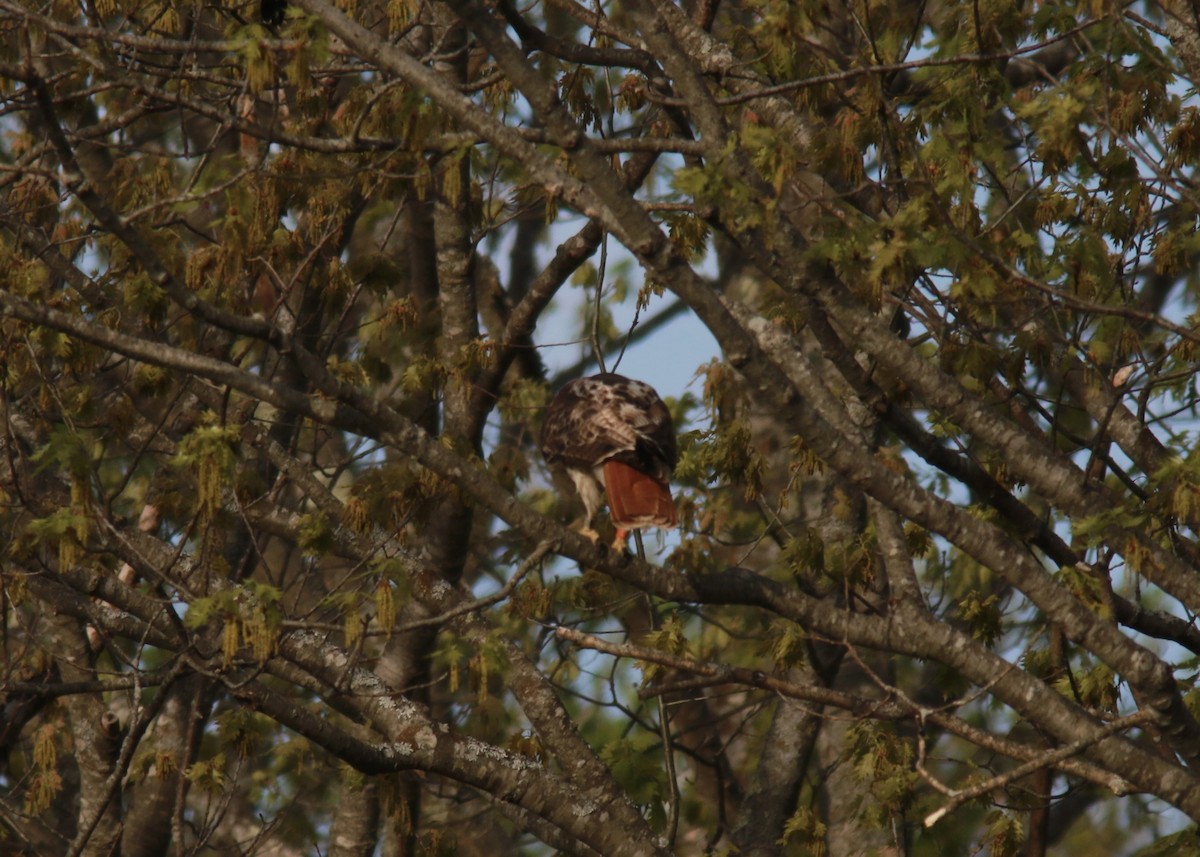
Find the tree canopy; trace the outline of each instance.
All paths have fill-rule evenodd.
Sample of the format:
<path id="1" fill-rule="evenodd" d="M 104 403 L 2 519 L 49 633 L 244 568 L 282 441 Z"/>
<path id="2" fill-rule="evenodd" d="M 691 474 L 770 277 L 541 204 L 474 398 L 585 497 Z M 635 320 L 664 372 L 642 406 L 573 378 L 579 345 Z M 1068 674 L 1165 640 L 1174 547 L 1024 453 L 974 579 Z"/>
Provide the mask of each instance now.
<path id="1" fill-rule="evenodd" d="M 0 851 L 35 854 L 623 855 L 1196 854 L 1200 803 L 1200 466 L 1197 416 L 1200 19 L 1191 4 L 725 0 L 558 0 L 520 5 L 507 0 L 0 0 L 0 518 L 3 621 L 0 736 Z M 658 385 L 678 428 L 678 531 L 615 550 L 574 531 L 579 503 L 556 489 L 536 448 L 544 405 L 565 380 L 614 367 Z"/>

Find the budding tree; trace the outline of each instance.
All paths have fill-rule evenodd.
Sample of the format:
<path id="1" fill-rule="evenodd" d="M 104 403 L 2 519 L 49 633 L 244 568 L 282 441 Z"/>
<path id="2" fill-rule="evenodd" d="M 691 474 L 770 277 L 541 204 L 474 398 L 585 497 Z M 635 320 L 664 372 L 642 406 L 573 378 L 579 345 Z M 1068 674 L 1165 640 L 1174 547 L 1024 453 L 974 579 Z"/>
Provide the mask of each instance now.
<path id="1" fill-rule="evenodd" d="M 1200 26 L 1187 5 L 725 1 L 512 4 L 509 0 L 39 2 L 0 0 L 0 359 L 3 648 L 0 791 L 2 848 L 37 854 L 905 854 L 1186 853 L 1199 814 L 1200 464 L 1195 457 Z M 578 501 L 557 489 L 536 447 L 545 405 L 566 380 L 613 368 L 658 386 L 677 428 L 677 531 L 616 549 L 580 535 Z"/>

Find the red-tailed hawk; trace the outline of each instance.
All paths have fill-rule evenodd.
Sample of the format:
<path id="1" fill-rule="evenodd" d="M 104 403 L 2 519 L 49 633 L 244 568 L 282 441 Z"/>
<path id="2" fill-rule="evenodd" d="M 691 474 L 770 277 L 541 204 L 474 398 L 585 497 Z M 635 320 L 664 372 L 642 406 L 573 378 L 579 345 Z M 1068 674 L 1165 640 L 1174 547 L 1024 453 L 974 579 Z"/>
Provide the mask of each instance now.
<path id="1" fill-rule="evenodd" d="M 678 455 L 670 412 L 651 386 L 611 372 L 571 381 L 556 393 L 546 412 L 540 439 L 541 452 L 551 468 L 569 474 L 587 510 L 583 533 L 596 540 L 592 523 L 605 495 L 617 533 L 616 544 L 623 545 L 628 530 L 652 527 L 675 528 L 677 516 L 668 483 Z"/>

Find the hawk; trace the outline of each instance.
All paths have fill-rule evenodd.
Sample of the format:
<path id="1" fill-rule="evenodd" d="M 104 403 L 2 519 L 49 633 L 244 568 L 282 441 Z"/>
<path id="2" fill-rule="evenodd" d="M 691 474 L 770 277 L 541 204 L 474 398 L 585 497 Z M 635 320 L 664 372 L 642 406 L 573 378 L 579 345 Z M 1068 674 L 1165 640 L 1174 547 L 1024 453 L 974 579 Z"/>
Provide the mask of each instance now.
<path id="1" fill-rule="evenodd" d="M 667 529 L 676 527 L 677 517 L 668 482 L 677 458 L 676 442 L 670 413 L 654 389 L 645 383 L 612 373 L 603 373 L 569 382 L 557 392 L 546 412 L 540 439 L 541 452 L 552 470 L 568 474 L 587 510 L 582 533 L 595 541 L 598 537 L 591 525 L 605 495 L 617 533 L 615 544 L 622 546 L 629 530 L 656 527 Z"/>

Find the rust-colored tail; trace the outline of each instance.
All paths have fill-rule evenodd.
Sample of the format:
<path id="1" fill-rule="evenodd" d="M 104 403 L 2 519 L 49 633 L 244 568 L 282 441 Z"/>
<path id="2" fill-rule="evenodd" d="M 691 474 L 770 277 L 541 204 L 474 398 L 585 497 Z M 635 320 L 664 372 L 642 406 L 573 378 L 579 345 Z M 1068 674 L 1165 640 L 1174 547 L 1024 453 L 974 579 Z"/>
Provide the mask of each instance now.
<path id="1" fill-rule="evenodd" d="M 651 476 L 618 461 L 611 460 L 604 463 L 605 485 L 612 521 L 620 529 L 641 529 L 651 527 L 670 529 L 677 525 L 677 513 L 668 485 L 659 482 Z"/>

